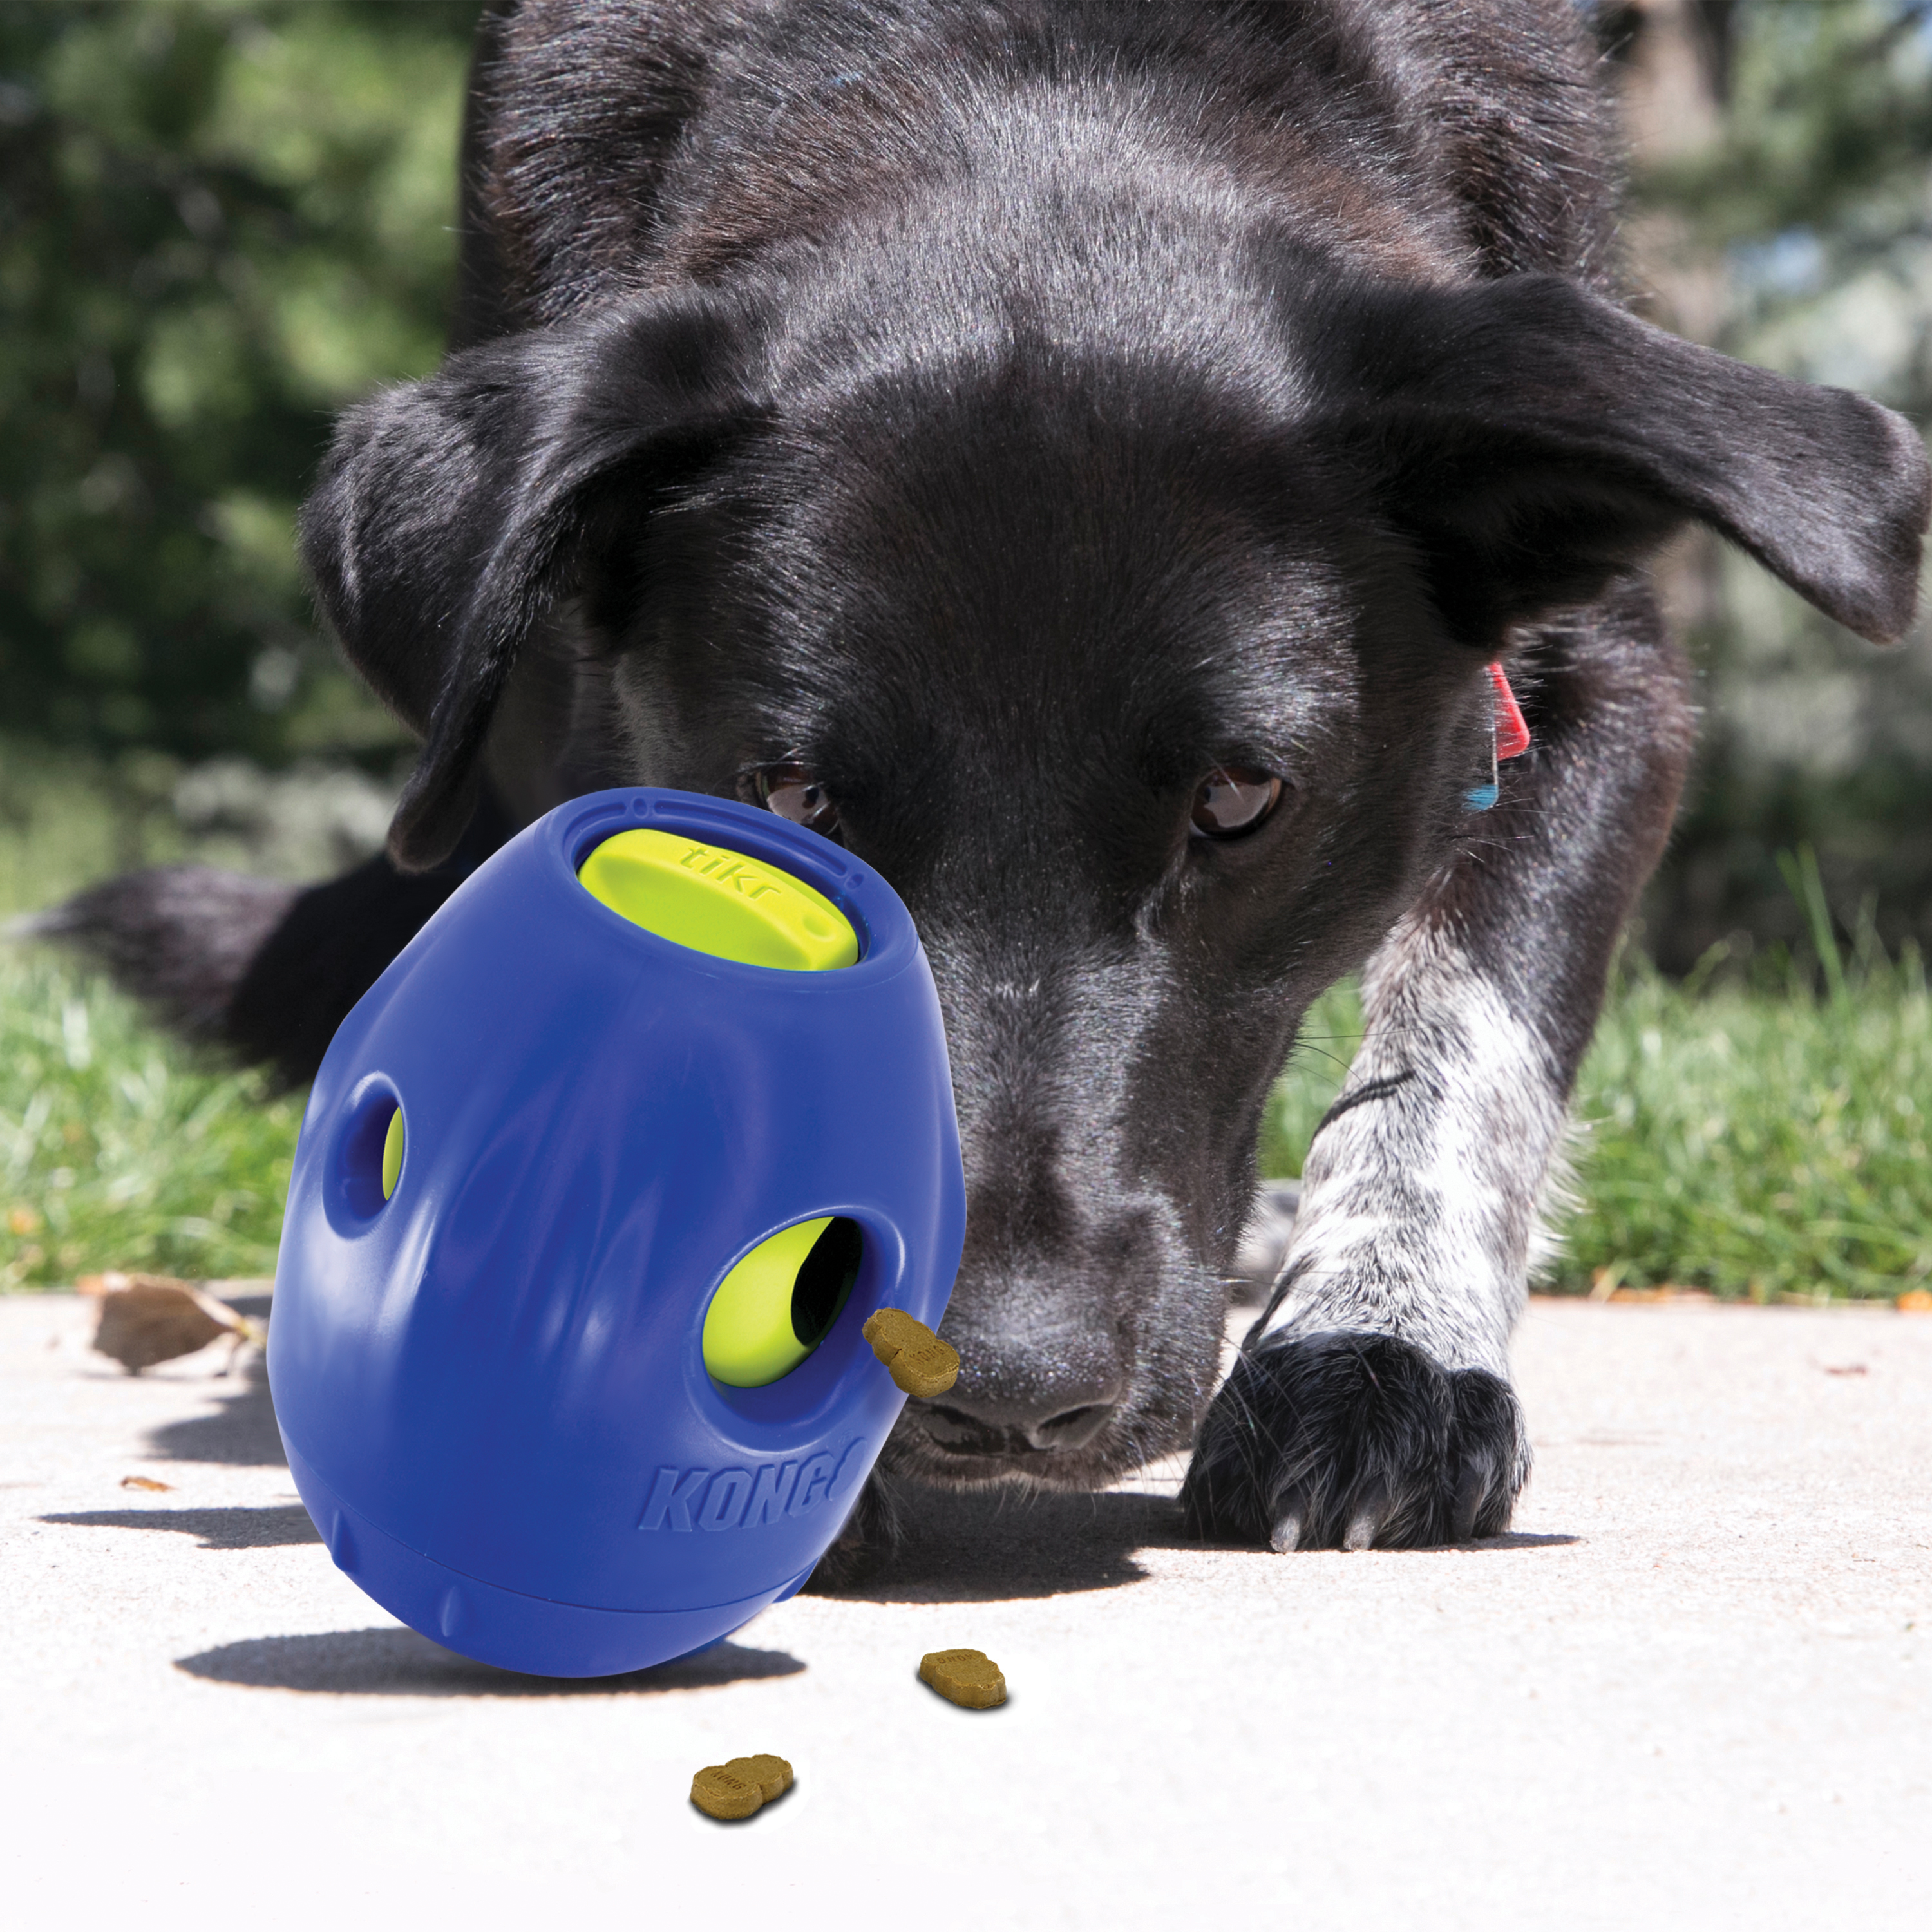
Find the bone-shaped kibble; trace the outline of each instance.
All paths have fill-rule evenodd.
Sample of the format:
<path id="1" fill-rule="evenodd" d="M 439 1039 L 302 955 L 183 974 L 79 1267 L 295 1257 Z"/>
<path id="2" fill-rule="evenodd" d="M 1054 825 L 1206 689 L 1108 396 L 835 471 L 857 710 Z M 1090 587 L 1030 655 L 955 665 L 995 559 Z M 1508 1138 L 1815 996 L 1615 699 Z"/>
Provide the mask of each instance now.
<path id="1" fill-rule="evenodd" d="M 737 1820 L 752 1816 L 765 1804 L 782 1795 L 794 1783 L 794 1771 L 788 1762 L 772 1754 L 763 1754 L 731 1760 L 724 1765 L 706 1767 L 694 1776 L 691 1792 L 692 1802 L 708 1815 L 720 1820 Z"/>
<path id="2" fill-rule="evenodd" d="M 866 1321 L 861 1331 L 901 1390 L 916 1398 L 930 1398 L 950 1390 L 957 1378 L 961 1361 L 956 1352 L 922 1323 L 900 1310 L 882 1307 Z"/>
<path id="3" fill-rule="evenodd" d="M 1005 1681 L 999 1666 L 982 1652 L 975 1649 L 961 1648 L 927 1654 L 922 1659 L 919 1672 L 920 1679 L 948 1700 L 970 1708 L 988 1708 L 1004 1703 L 1006 1696 Z"/>

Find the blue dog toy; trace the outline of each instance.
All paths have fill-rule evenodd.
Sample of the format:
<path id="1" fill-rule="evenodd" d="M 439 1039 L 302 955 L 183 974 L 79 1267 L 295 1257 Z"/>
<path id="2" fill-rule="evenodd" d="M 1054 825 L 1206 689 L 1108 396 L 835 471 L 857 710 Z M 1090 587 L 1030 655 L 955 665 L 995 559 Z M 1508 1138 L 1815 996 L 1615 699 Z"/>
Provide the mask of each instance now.
<path id="1" fill-rule="evenodd" d="M 314 1082 L 293 1169 L 278 1265 L 268 1366 L 292 1474 L 334 1562 L 381 1604 L 416 1629 L 475 1658 L 532 1673 L 588 1676 L 646 1666 L 709 1644 L 799 1588 L 838 1529 L 904 1401 L 860 1333 L 881 1305 L 938 1326 L 962 1252 L 964 1195 L 943 1030 L 931 972 L 907 911 L 887 885 L 831 842 L 761 810 L 671 790 L 626 789 L 578 798 L 521 832 L 462 884 L 343 1022 Z"/>

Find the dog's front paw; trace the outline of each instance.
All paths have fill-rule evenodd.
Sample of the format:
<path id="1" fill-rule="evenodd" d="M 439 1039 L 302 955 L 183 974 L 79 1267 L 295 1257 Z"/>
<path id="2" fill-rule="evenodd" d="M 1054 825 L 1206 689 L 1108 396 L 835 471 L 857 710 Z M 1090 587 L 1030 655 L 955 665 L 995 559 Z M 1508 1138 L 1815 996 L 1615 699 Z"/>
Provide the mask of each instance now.
<path id="1" fill-rule="evenodd" d="M 1416 1346 L 1387 1335 L 1337 1332 L 1269 1338 L 1240 1358 L 1210 1407 L 1182 1494 L 1189 1522 L 1196 1534 L 1267 1544 L 1278 1550 L 1417 1547 L 1468 1540 L 1504 1530 L 1528 1470 L 1529 1454 L 1521 1407 L 1508 1383 L 1483 1370 L 1446 1370 Z"/>

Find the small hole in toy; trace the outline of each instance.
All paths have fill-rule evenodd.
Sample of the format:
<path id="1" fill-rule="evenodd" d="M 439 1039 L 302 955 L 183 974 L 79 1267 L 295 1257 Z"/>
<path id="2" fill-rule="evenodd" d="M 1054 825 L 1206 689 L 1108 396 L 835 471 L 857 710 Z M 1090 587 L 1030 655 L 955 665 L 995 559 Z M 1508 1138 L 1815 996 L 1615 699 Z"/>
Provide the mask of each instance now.
<path id="1" fill-rule="evenodd" d="M 406 1131 L 403 1112 L 399 1106 L 394 1109 L 386 1130 L 382 1150 L 380 1180 L 382 1196 L 386 1202 L 393 1197 L 400 1176 L 405 1154 Z"/>
<path id="2" fill-rule="evenodd" d="M 385 1080 L 371 1081 L 356 1100 L 340 1132 L 330 1187 L 338 1213 L 346 1214 L 352 1226 L 366 1226 L 379 1216 L 399 1188 L 408 1153 L 405 1117 L 398 1096 Z"/>

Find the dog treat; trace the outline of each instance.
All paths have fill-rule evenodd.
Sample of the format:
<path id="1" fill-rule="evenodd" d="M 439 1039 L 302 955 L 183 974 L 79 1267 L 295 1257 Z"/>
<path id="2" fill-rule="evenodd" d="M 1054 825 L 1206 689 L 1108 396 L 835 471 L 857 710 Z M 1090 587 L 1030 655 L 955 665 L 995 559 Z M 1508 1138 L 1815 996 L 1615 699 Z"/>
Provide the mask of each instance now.
<path id="1" fill-rule="evenodd" d="M 980 1650 L 958 1648 L 928 1654 L 921 1659 L 919 1678 L 947 1700 L 969 1708 L 988 1708 L 1003 1704 L 1007 1698 L 1005 1681 L 999 1666 Z"/>
<path id="2" fill-rule="evenodd" d="M 723 1768 L 727 1773 L 751 1780 L 758 1785 L 763 1801 L 769 1803 L 790 1789 L 794 1780 L 793 1768 L 788 1761 L 771 1754 L 761 1754 L 730 1760 Z"/>
<path id="3" fill-rule="evenodd" d="M 862 1333 L 901 1390 L 915 1397 L 929 1398 L 948 1390 L 956 1380 L 960 1364 L 957 1352 L 921 1322 L 902 1310 L 882 1307 L 866 1322 Z"/>
<path id="4" fill-rule="evenodd" d="M 772 1754 L 764 1754 L 733 1759 L 724 1765 L 705 1767 L 693 1778 L 691 1801 L 707 1815 L 718 1820 L 736 1821 L 748 1817 L 790 1786 L 794 1780 L 790 1762 Z"/>
<path id="5" fill-rule="evenodd" d="M 722 1820 L 737 1820 L 748 1817 L 760 1808 L 764 1801 L 761 1788 L 756 1780 L 736 1774 L 722 1765 L 704 1767 L 692 1779 L 691 1802 L 708 1816 Z"/>

